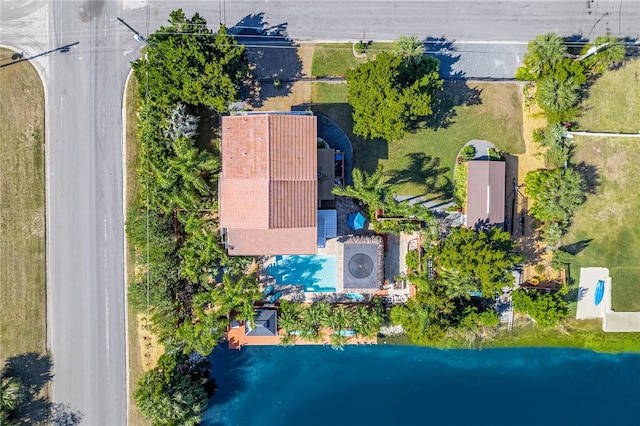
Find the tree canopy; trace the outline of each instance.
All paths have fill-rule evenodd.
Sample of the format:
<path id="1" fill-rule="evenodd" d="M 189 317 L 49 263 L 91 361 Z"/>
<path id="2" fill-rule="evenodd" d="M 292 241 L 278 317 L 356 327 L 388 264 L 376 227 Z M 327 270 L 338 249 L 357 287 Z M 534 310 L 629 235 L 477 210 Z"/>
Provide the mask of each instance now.
<path id="1" fill-rule="evenodd" d="M 491 297 L 495 294 L 501 292 L 501 288 L 512 285 L 514 279 L 510 271 L 516 264 L 522 260 L 521 256 L 515 252 L 515 247 L 508 233 L 495 228 L 485 231 L 478 231 L 467 228 L 454 228 L 443 242 L 440 254 L 437 260 L 437 266 L 448 286 L 457 286 L 463 289 L 462 293 L 470 291 L 481 291 L 485 297 Z"/>
<path id="2" fill-rule="evenodd" d="M 533 202 L 530 213 L 534 218 L 543 222 L 555 222 L 568 223 L 576 208 L 585 201 L 585 185 L 583 176 L 572 168 L 564 169 L 560 168 L 551 170 L 545 169 L 536 170 L 528 173 L 525 179 L 525 189 L 527 194 Z"/>
<path id="3" fill-rule="evenodd" d="M 528 291 L 521 288 L 512 293 L 513 305 L 514 309 L 522 311 L 526 313 L 536 321 L 536 323 L 542 327 L 549 327 L 553 326 L 562 320 L 568 317 L 568 303 L 562 299 L 561 295 L 557 292 L 548 293 L 543 291 L 533 290 Z"/>
<path id="4" fill-rule="evenodd" d="M 197 366 L 192 365 L 185 356 L 174 351 L 161 355 L 155 368 L 146 372 L 138 384 L 134 394 L 134 398 L 139 409 L 155 425 L 196 425 L 200 423 L 201 417 L 207 406 L 208 401 L 206 392 L 202 384 L 198 382 Z"/>
<path id="5" fill-rule="evenodd" d="M 439 61 L 431 56 L 421 56 L 419 61 L 415 56 L 405 57 L 382 52 L 376 58 L 348 71 L 346 76 L 348 84 L 348 100 L 353 109 L 353 132 L 366 138 L 382 138 L 388 141 L 399 139 L 408 131 L 418 126 L 420 122 L 433 113 L 432 106 L 434 93 L 442 88 L 442 81 L 438 73 Z"/>
<path id="6" fill-rule="evenodd" d="M 168 110 L 180 101 L 193 105 L 202 105 L 218 111 L 226 111 L 229 105 L 239 97 L 239 85 L 248 74 L 248 64 L 244 46 L 239 45 L 234 38 L 228 35 L 225 27 L 222 24 L 216 33 L 207 28 L 207 21 L 197 13 L 188 19 L 180 8 L 170 14 L 169 25 L 162 27 L 148 37 L 150 46 L 143 48 L 143 56 L 133 63 L 134 74 L 141 84 L 141 96 L 144 97 L 145 83 L 148 77 L 149 98 L 159 109 Z"/>

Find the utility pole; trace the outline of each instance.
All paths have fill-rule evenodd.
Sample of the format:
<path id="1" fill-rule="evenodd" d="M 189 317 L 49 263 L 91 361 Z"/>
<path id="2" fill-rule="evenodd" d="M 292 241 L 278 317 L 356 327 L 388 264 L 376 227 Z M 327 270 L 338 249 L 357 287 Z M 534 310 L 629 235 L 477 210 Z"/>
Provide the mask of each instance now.
<path id="1" fill-rule="evenodd" d="M 134 39 L 139 42 L 142 42 L 148 46 L 151 46 L 147 39 L 142 36 L 141 34 L 128 24 L 122 19 L 118 17 L 116 19 L 133 33 L 134 33 Z"/>

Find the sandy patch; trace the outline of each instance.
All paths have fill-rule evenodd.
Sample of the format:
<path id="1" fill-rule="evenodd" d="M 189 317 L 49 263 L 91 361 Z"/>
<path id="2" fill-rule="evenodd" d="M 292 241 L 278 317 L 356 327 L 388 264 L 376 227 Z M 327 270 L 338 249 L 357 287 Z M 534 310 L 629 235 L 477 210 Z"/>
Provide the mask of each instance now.
<path id="1" fill-rule="evenodd" d="M 155 367 L 160 356 L 165 352 L 164 347 L 161 343 L 159 343 L 155 335 L 149 330 L 149 323 L 144 315 L 138 313 L 137 317 L 138 333 L 138 342 L 140 349 L 141 364 L 145 372 Z"/>

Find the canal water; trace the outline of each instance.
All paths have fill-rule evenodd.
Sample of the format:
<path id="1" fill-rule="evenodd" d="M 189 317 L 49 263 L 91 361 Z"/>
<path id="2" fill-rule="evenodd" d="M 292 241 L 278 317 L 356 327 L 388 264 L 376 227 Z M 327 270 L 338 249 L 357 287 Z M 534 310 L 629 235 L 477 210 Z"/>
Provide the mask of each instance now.
<path id="1" fill-rule="evenodd" d="M 217 347 L 211 357 L 218 388 L 203 419 L 203 425 L 213 426 L 224 425 L 458 425 L 591 425 L 640 426 L 640 354 L 609 355 L 580 350 L 538 348 L 530 349 L 449 350 L 385 345 L 347 346 L 343 352 L 320 346 L 270 347 L 245 347 L 239 352 Z"/>

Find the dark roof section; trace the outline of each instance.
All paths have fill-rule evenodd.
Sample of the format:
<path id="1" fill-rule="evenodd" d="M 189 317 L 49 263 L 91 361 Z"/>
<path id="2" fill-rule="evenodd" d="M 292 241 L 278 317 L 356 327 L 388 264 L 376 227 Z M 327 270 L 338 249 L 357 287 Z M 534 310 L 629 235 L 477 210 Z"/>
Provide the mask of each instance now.
<path id="1" fill-rule="evenodd" d="M 245 324 L 247 336 L 278 336 L 276 310 L 264 309 L 257 309 L 254 321 L 256 327 L 252 328 L 247 320 Z"/>
<path id="2" fill-rule="evenodd" d="M 353 239 L 346 242 L 343 247 L 343 286 L 345 290 L 364 292 L 375 292 L 381 283 L 381 278 L 382 268 L 380 264 L 382 257 L 380 252 L 382 249 L 382 243 L 380 239 L 360 240 Z"/>
<path id="3" fill-rule="evenodd" d="M 467 189 L 466 226 L 472 228 L 480 228 L 492 226 L 503 226 L 505 217 L 505 163 L 501 161 L 470 161 L 466 163 L 468 168 Z"/>

